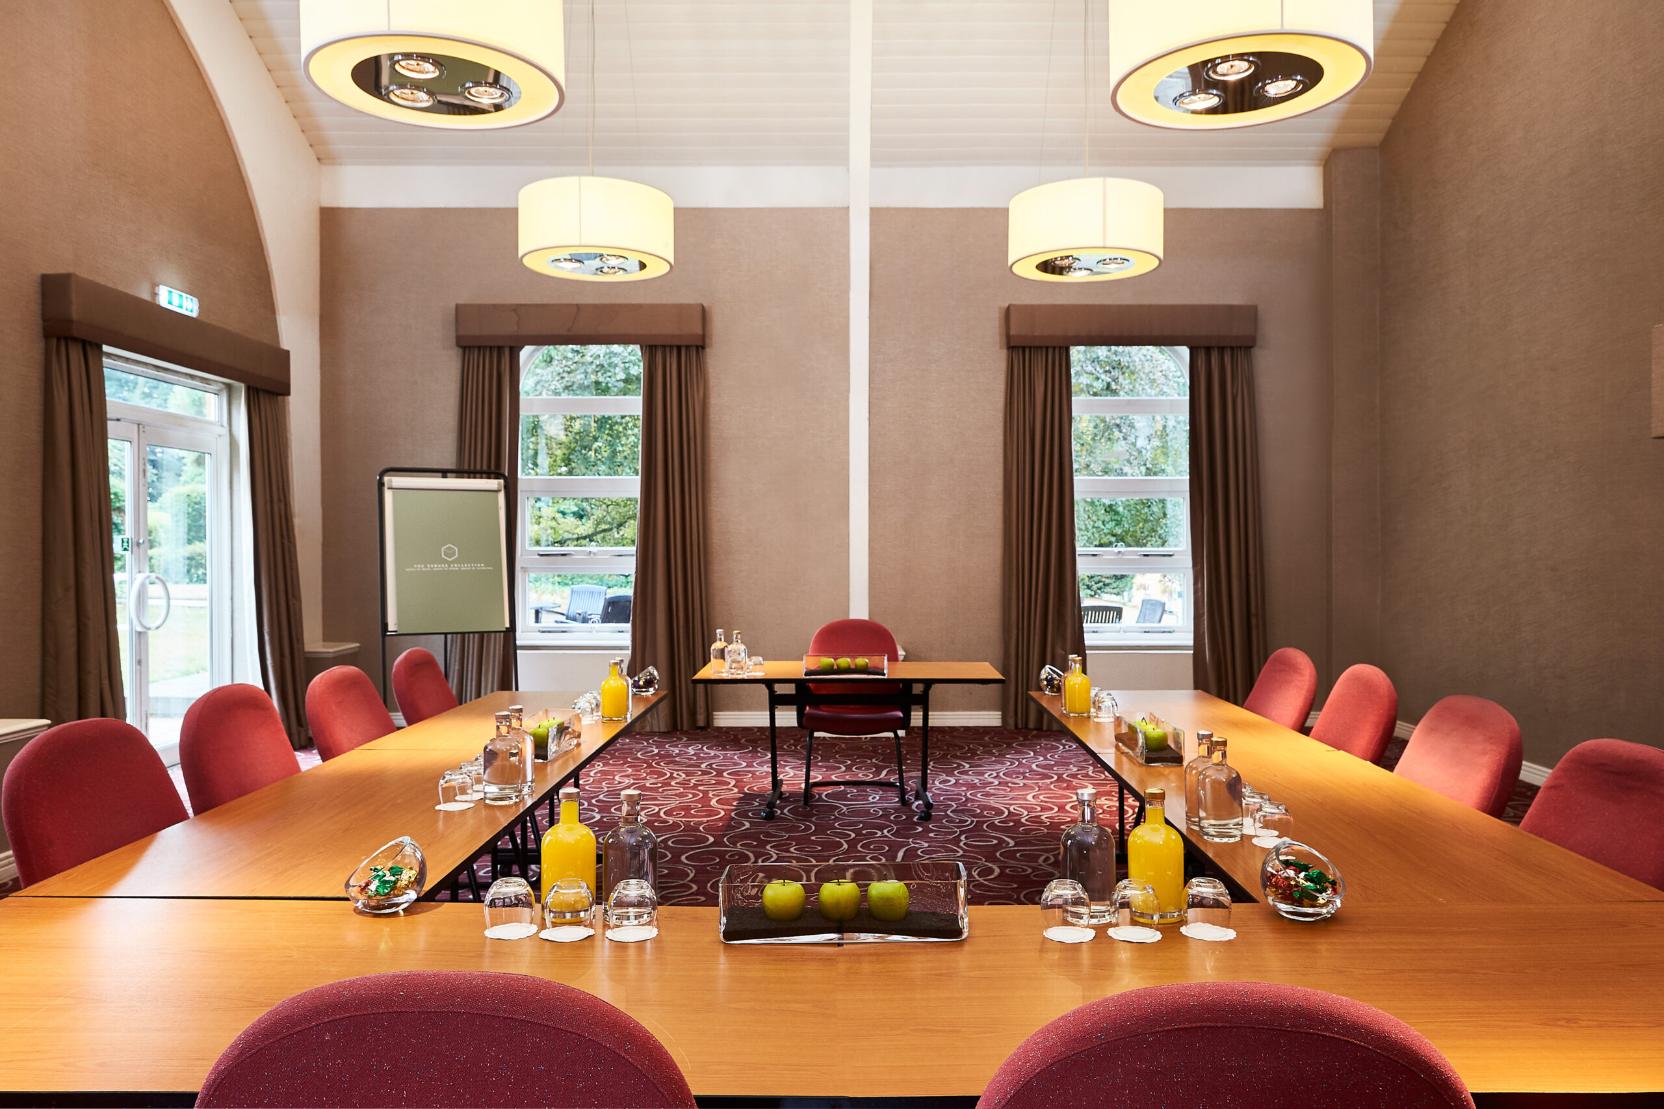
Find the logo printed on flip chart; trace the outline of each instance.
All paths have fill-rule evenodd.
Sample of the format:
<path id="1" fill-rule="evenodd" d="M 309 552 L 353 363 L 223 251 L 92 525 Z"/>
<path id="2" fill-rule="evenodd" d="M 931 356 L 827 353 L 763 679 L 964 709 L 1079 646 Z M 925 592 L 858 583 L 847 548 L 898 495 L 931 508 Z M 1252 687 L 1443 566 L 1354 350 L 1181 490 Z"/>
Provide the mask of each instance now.
<path id="1" fill-rule="evenodd" d="M 445 544 L 440 551 L 441 557 L 448 562 L 453 562 L 459 557 L 459 551 L 456 545 L 452 544 Z"/>

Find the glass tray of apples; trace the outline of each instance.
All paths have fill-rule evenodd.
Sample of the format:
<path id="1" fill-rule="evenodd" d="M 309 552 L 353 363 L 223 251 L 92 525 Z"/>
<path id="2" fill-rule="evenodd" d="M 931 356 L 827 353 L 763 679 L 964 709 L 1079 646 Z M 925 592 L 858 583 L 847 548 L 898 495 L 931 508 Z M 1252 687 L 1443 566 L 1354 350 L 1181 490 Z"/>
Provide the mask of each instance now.
<path id="1" fill-rule="evenodd" d="M 804 655 L 803 672 L 805 677 L 883 677 L 888 675 L 888 658 L 882 654 L 866 655 L 812 654 Z"/>
<path id="2" fill-rule="evenodd" d="M 1117 742 L 1142 764 L 1149 765 L 1184 765 L 1185 733 L 1182 728 L 1151 713 L 1146 713 L 1138 718 L 1129 720 L 1119 717 L 1120 727 L 1115 736 Z"/>
<path id="3" fill-rule="evenodd" d="M 721 941 L 732 944 L 812 944 L 864 942 L 954 942 L 967 938 L 969 922 L 966 870 L 961 863 L 949 861 L 903 862 L 746 863 L 727 866 L 719 887 L 719 929 Z"/>

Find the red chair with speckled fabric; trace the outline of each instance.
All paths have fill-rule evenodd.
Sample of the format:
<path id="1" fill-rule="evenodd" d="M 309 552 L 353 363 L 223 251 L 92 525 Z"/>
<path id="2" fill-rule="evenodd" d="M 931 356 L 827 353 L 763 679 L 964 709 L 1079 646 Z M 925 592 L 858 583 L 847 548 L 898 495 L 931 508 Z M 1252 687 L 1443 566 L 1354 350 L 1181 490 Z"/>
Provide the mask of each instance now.
<path id="1" fill-rule="evenodd" d="M 1315 666 L 1307 655 L 1297 648 L 1285 647 L 1276 651 L 1267 659 L 1242 707 L 1247 710 L 1296 731 L 1303 731 L 1315 697 L 1317 682 Z"/>
<path id="2" fill-rule="evenodd" d="M 1451 695 L 1434 704 L 1417 724 L 1395 769 L 1395 773 L 1488 815 L 1500 817 L 1518 779 L 1523 757 L 1520 728 L 1513 715 L 1498 703 L 1470 695 Z"/>
<path id="3" fill-rule="evenodd" d="M 597 997 L 553 981 L 518 974 L 434 971 L 385 973 L 333 982 L 290 997 L 256 1020 L 234 1040 L 209 1071 L 196 1104 L 200 1106 L 545 1106 L 557 1109 L 622 1106 L 681 1109 L 695 1104 L 684 1076 L 664 1046 L 638 1021 Z"/>
<path id="4" fill-rule="evenodd" d="M 392 683 L 396 701 L 406 724 L 410 725 L 458 707 L 458 701 L 446 678 L 443 670 L 435 656 L 425 649 L 417 647 L 404 651 L 395 662 L 392 671 Z"/>
<path id="5" fill-rule="evenodd" d="M 396 727 L 381 698 L 367 676 L 355 667 L 343 665 L 326 670 L 313 679 L 307 690 L 305 706 L 309 727 L 322 760 L 328 761 L 369 741 L 394 732 Z"/>
<path id="6" fill-rule="evenodd" d="M 1397 694 L 1393 683 L 1383 671 L 1373 665 L 1357 664 L 1343 672 L 1330 692 L 1310 733 L 1312 738 L 1373 763 L 1378 763 L 1391 739 L 1396 724 Z"/>
<path id="7" fill-rule="evenodd" d="M 907 787 L 902 744 L 909 717 L 907 705 L 895 704 L 840 705 L 835 703 L 799 705 L 796 724 L 807 731 L 806 740 L 803 801 L 811 805 L 815 786 L 876 786 L 897 788 L 899 803 L 907 806 L 911 796 Z M 897 777 L 894 782 L 878 780 L 811 780 L 815 735 L 850 737 L 889 734 L 894 736 Z M 882 656 L 892 663 L 898 660 L 899 647 L 891 631 L 879 622 L 863 619 L 839 619 L 823 625 L 813 636 L 807 653 L 843 657 Z M 855 692 L 877 697 L 902 694 L 902 686 L 894 683 L 861 684 Z M 807 686 L 808 694 L 827 696 L 851 692 L 848 685 L 818 683 Z"/>
<path id="8" fill-rule="evenodd" d="M 233 684 L 213 689 L 193 702 L 183 718 L 180 737 L 180 765 L 193 812 L 201 813 L 301 771 L 300 767 L 277 710 L 265 690 L 249 684 Z"/>
<path id="9" fill-rule="evenodd" d="M 98 718 L 65 723 L 51 728 L 28 742 L 7 768 L 0 792 L 0 814 L 24 887 L 188 819 L 187 812 L 160 756 L 142 733 L 122 720 Z"/>
<path id="10" fill-rule="evenodd" d="M 1659 889 L 1664 889 L 1664 823 L 1658 819 L 1664 808 L 1664 750 L 1624 740 L 1605 738 L 1584 741 L 1564 755 L 1548 776 L 1521 823 L 1522 829 Z"/>
<path id="11" fill-rule="evenodd" d="M 1394 1017 L 1351 999 L 1305 988 L 1256 982 L 1196 982 L 1131 990 L 1085 1005 L 1055 1020 L 1024 1041 L 995 1073 L 978 1104 L 979 1109 L 1057 1109 L 1061 1106 L 1105 1104 L 1228 1107 L 1302 1106 L 1313 1104 L 1364 1106 L 1472 1107 L 1473 1100 L 1449 1062 L 1418 1032 Z"/>

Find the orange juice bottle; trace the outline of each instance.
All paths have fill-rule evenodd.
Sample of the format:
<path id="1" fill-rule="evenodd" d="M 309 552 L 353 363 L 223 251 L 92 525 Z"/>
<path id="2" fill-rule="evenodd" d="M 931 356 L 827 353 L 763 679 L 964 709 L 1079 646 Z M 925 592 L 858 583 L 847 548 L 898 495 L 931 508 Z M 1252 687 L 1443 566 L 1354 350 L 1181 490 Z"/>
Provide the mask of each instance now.
<path id="1" fill-rule="evenodd" d="M 603 720 L 619 721 L 628 719 L 630 702 L 630 687 L 622 672 L 623 658 L 611 660 L 609 674 L 600 686 L 601 714 Z"/>
<path id="2" fill-rule="evenodd" d="M 1068 659 L 1069 669 L 1063 680 L 1063 706 L 1065 714 L 1073 716 L 1086 716 L 1090 714 L 1091 706 L 1091 685 L 1089 677 L 1083 670 L 1081 655 L 1069 655 Z"/>
<path id="3" fill-rule="evenodd" d="M 597 842 L 594 833 L 579 820 L 579 789 L 573 786 L 566 786 L 560 790 L 560 820 L 548 829 L 541 842 L 541 863 L 540 880 L 545 897 L 556 881 L 564 879 L 577 879 L 586 883 L 592 895 L 596 897 Z"/>
<path id="4" fill-rule="evenodd" d="M 1142 912 L 1134 905 L 1134 916 L 1137 923 L 1145 925 L 1166 925 L 1183 922 L 1186 908 L 1183 841 L 1180 835 L 1165 819 L 1165 789 L 1153 786 L 1147 791 L 1145 819 L 1127 837 L 1128 874 L 1130 878 L 1148 883 L 1154 889 L 1156 904 Z"/>

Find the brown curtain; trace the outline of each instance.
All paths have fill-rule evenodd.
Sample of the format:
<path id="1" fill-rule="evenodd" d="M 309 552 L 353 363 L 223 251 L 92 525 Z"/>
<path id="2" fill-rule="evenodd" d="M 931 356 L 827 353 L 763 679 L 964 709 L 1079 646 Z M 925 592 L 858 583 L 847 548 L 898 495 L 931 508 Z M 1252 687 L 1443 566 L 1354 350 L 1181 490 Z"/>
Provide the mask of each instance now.
<path id="1" fill-rule="evenodd" d="M 703 347 L 691 346 L 644 346 L 641 485 L 631 626 L 631 671 L 656 666 L 670 698 L 660 717 L 670 731 L 709 726 L 707 693 L 690 679 L 705 661 L 709 633 L 706 580 L 706 385 Z"/>
<path id="2" fill-rule="evenodd" d="M 1191 534 L 1194 564 L 1195 639 L 1193 665 L 1195 686 L 1237 704 L 1245 698 L 1266 655 L 1259 487 L 1252 356 L 1250 347 L 1192 347 L 1190 356 Z"/>
<path id="3" fill-rule="evenodd" d="M 1068 654 L 1086 655 L 1078 589 L 1074 512 L 1070 359 L 1067 347 L 1014 347 L 1009 350 L 1005 410 L 1003 588 L 1003 629 L 1006 681 L 1002 688 L 1004 717 L 1009 727 L 1047 727 L 1051 719 L 1027 696 L 1047 663 L 1063 666 Z"/>
<path id="4" fill-rule="evenodd" d="M 246 389 L 253 552 L 253 571 L 256 628 L 263 684 L 275 703 L 292 744 L 299 749 L 308 742 L 304 709 L 305 684 L 305 645 L 295 531 L 288 398 L 253 387 Z"/>
<path id="5" fill-rule="evenodd" d="M 54 723 L 93 717 L 125 718 L 119 639 L 117 633 L 107 417 L 101 346 L 69 338 L 46 338 L 42 506 L 42 713 Z"/>
<path id="6" fill-rule="evenodd" d="M 519 348 L 511 346 L 461 347 L 461 391 L 458 466 L 465 469 L 499 470 L 506 474 L 508 573 L 514 573 L 519 502 L 517 496 L 519 412 Z M 459 699 L 466 702 L 500 690 L 513 690 L 515 683 L 515 647 L 511 632 L 458 634 L 447 637 L 451 684 Z"/>

